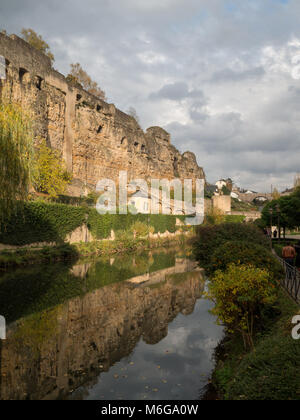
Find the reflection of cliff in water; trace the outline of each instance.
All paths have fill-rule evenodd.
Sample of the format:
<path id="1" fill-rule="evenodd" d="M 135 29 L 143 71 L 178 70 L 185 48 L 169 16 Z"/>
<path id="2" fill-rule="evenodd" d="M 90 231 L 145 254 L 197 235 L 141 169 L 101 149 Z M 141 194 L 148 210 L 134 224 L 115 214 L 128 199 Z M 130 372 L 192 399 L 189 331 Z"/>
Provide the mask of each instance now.
<path id="1" fill-rule="evenodd" d="M 125 282 L 108 285 L 87 294 L 70 299 L 69 301 L 54 308 L 31 315 L 18 321 L 9 328 L 7 341 L 2 343 L 1 366 L 1 399 L 21 399 L 64 398 L 72 391 L 81 386 L 87 386 L 95 383 L 101 371 L 108 371 L 113 364 L 131 353 L 141 338 L 147 343 L 156 344 L 167 335 L 169 323 L 180 313 L 187 314 L 192 312 L 197 299 L 201 297 L 203 291 L 204 283 L 201 272 L 195 271 L 182 274 L 166 273 L 166 269 L 161 269 L 161 282 L 158 281 L 159 274 L 155 272 L 156 282 L 138 286 Z M 181 266 L 185 263 L 181 261 Z"/>

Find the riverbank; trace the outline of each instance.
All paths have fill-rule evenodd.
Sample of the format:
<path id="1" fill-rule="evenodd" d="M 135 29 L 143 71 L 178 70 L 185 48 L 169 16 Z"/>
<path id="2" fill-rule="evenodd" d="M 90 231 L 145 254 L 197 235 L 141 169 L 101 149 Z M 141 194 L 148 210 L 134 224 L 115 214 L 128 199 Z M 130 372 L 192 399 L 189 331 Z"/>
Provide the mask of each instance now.
<path id="1" fill-rule="evenodd" d="M 300 342 L 292 338 L 291 334 L 293 326 L 292 319 L 295 315 L 300 314 L 299 308 L 287 295 L 284 291 L 280 290 L 278 299 L 272 310 L 264 314 L 262 322 L 264 327 L 254 335 L 255 350 L 248 352 L 244 350 L 243 342 L 240 335 L 228 335 L 218 347 L 216 351 L 217 364 L 212 379 L 212 383 L 216 391 L 216 399 L 231 400 L 300 400 Z"/>
<path id="2" fill-rule="evenodd" d="M 41 248 L 25 248 L 14 250 L 1 251 L 0 255 L 0 269 L 5 270 L 10 268 L 36 264 L 41 263 L 56 262 L 70 260 L 75 261 L 81 257 L 94 256 L 106 256 L 129 253 L 163 247 L 167 247 L 172 245 L 189 243 L 193 241 L 194 236 L 191 232 L 190 234 L 174 235 L 175 236 L 153 238 L 149 239 L 141 238 L 132 238 L 125 235 L 123 238 L 115 239 L 114 241 L 110 240 L 95 241 L 87 243 L 70 244 L 66 244 L 55 246 L 45 246 Z"/>

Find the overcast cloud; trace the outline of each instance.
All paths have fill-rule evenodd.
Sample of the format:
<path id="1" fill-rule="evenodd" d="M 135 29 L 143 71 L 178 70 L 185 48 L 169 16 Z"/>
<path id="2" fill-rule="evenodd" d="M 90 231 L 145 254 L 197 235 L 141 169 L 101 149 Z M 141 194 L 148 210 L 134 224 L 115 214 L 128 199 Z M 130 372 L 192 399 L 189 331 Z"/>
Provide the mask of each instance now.
<path id="1" fill-rule="evenodd" d="M 160 125 L 171 133 L 173 143 L 182 151 L 190 150 L 196 153 L 199 165 L 204 167 L 208 180 L 213 182 L 222 177 L 232 177 L 240 186 L 268 192 L 273 184 L 282 189 L 292 185 L 295 174 L 300 171 L 300 0 L 63 0 L 0 0 L 0 26 L 10 33 L 19 33 L 22 27 L 32 27 L 48 41 L 56 58 L 55 67 L 66 75 L 70 63 L 80 62 L 105 91 L 110 101 L 125 112 L 131 105 L 137 109 L 143 129 L 153 125 Z"/>

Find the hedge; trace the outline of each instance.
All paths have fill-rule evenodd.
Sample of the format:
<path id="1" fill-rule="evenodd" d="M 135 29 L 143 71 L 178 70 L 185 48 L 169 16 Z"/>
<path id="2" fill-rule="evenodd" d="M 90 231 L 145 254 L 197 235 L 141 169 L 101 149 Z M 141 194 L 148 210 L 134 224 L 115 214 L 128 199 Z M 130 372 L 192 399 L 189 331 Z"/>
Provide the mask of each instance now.
<path id="1" fill-rule="evenodd" d="M 168 215 L 146 215 L 142 214 L 134 215 L 130 214 L 124 215 L 99 215 L 95 209 L 84 207 L 53 203 L 47 203 L 43 201 L 30 201 L 32 202 L 20 203 L 16 212 L 4 225 L 0 225 L 0 243 L 7 245 L 22 246 L 30 244 L 43 242 L 48 243 L 54 242 L 59 244 L 63 243 L 67 236 L 77 228 L 86 223 L 94 238 L 97 239 L 104 239 L 109 237 L 112 231 L 128 231 L 137 220 L 153 227 L 155 233 L 168 231 L 172 233 L 176 232 L 176 219 L 184 220 L 184 217 Z"/>
<path id="2" fill-rule="evenodd" d="M 5 222 L 5 226 L 1 224 L 0 235 L 0 243 L 8 245 L 21 246 L 41 242 L 50 242 L 63 243 L 67 235 L 83 224 L 86 219 L 86 209 L 82 207 L 77 207 L 60 204 L 47 203 L 40 201 L 28 202 L 23 204 L 19 203 L 18 209 L 10 219 Z"/>
<path id="3" fill-rule="evenodd" d="M 97 239 L 104 239 L 109 237 L 112 230 L 115 232 L 122 230 L 127 232 L 133 224 L 138 221 L 153 227 L 155 233 L 163 233 L 167 231 L 174 234 L 176 230 L 176 222 L 177 216 L 165 215 L 150 215 L 140 214 L 134 215 L 130 214 L 124 215 L 112 215 L 108 214 L 104 215 L 99 215 L 95 209 L 89 210 L 88 227 L 92 234 Z"/>

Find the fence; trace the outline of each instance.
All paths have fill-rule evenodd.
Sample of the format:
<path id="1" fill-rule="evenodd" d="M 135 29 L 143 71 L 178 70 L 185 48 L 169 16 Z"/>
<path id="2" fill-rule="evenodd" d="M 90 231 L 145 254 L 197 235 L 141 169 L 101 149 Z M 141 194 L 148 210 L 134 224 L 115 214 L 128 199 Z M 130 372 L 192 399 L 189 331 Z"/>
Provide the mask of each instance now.
<path id="1" fill-rule="evenodd" d="M 300 305 L 300 272 L 297 268 L 292 266 L 285 261 L 281 258 L 277 256 L 283 267 L 285 272 L 285 278 L 282 279 L 281 283 L 282 285 L 295 302 Z"/>

